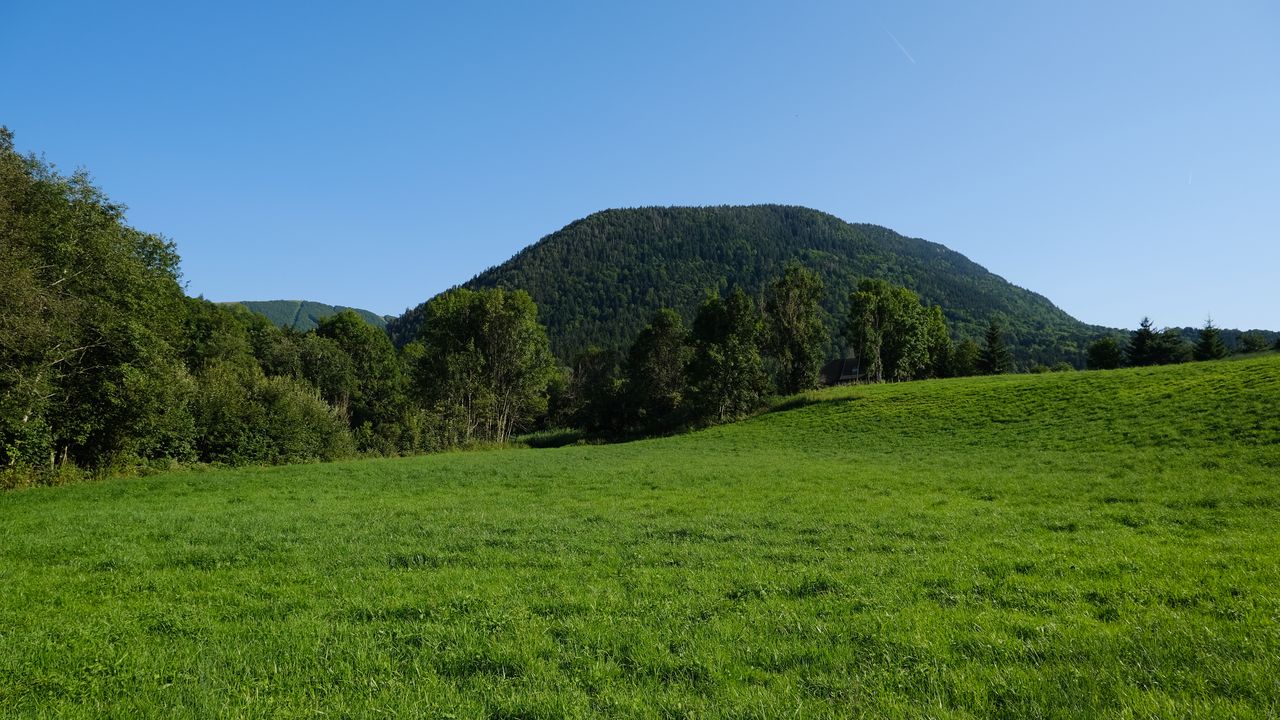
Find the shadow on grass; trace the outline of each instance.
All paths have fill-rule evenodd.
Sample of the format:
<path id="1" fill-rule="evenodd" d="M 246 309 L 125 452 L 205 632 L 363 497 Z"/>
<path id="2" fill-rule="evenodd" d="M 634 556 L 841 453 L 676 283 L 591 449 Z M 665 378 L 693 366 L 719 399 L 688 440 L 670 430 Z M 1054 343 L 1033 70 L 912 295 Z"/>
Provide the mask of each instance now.
<path id="1" fill-rule="evenodd" d="M 758 410 L 743 417 L 721 423 L 709 421 L 697 421 L 682 417 L 666 423 L 645 428 L 609 432 L 605 431 L 591 432 L 570 428 L 543 430 L 516 437 L 512 445 L 538 449 L 556 448 L 580 444 L 620 444 L 643 440 L 677 436 L 762 415 L 799 409 L 815 405 L 848 403 L 858 399 L 852 396 L 835 396 L 819 391 L 813 391 L 775 401 Z"/>
<path id="2" fill-rule="evenodd" d="M 858 399 L 856 396 L 844 395 L 833 396 L 829 393 L 809 392 L 780 400 L 772 404 L 763 410 L 760 414 L 767 414 L 790 411 L 818 405 L 831 404 L 838 404 L 852 402 Z"/>
<path id="3" fill-rule="evenodd" d="M 538 449 L 555 448 L 576 444 L 586 439 L 584 432 L 580 430 L 570 428 L 568 429 L 557 429 L 534 432 L 515 438 L 514 444 Z"/>

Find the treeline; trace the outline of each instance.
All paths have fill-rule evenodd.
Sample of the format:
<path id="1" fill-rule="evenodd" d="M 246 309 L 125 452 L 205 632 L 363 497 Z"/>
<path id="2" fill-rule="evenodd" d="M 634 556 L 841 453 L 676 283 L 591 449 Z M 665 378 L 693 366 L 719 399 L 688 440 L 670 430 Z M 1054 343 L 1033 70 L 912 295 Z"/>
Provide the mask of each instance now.
<path id="1" fill-rule="evenodd" d="M 1264 333 L 1256 331 L 1236 333 L 1234 352 L 1224 339 L 1223 332 L 1209 320 L 1197 333 L 1194 342 L 1186 339 L 1186 328 L 1167 328 L 1157 331 L 1149 318 L 1143 317 L 1138 328 L 1124 341 L 1112 335 L 1097 339 L 1089 345 L 1086 352 L 1087 366 L 1091 369 L 1114 369 L 1124 367 L 1138 367 L 1222 359 L 1235 353 L 1244 354 L 1280 349 L 1280 335 L 1271 341 Z"/>
<path id="2" fill-rule="evenodd" d="M 7 485 L 82 472 L 119 472 L 186 463 L 249 464 L 329 460 L 361 454 L 395 455 L 506 441 L 534 427 L 568 426 L 611 435 L 662 432 L 680 426 L 729 420 L 757 410 L 770 396 L 814 388 L 833 342 L 822 302 L 828 291 L 816 272 L 794 263 L 764 287 L 758 300 L 739 287 L 703 300 L 689 329 L 675 310 L 661 309 L 635 337 L 626 356 L 603 349 L 582 353 L 570 369 L 558 367 L 532 298 L 524 291 L 453 289 L 422 307 L 423 323 L 399 350 L 386 333 L 349 310 L 323 319 L 307 333 L 281 327 L 240 307 L 186 297 L 179 280 L 179 258 L 171 241 L 126 225 L 123 206 L 113 203 L 81 172 L 65 177 L 38 157 L 19 155 L 6 129 L 0 133 L 0 366 L 0 467 Z M 1011 368 L 1010 354 L 994 324 L 985 345 L 951 342 L 940 307 L 923 305 L 915 293 L 880 280 L 863 280 L 849 297 L 844 332 L 851 339 L 861 379 L 880 382 Z"/>
<path id="3" fill-rule="evenodd" d="M 82 172 L 63 177 L 38 157 L 17 154 L 10 131 L 0 128 L 0 400 L 0 484 L 13 485 L 84 472 L 116 472 L 194 462 L 230 464 L 303 462 L 369 454 L 419 453 L 468 443 L 503 442 L 545 414 L 546 390 L 556 369 L 532 302 L 525 293 L 454 291 L 430 303 L 431 327 L 399 352 L 386 334 L 349 310 L 324 319 L 309 333 L 282 328 L 247 310 L 186 297 L 179 282 L 179 258 L 170 240 L 127 226 L 123 207 L 109 201 Z"/>
<path id="4" fill-rule="evenodd" d="M 580 353 L 552 393 L 549 422 L 607 436 L 643 435 L 735 419 L 760 409 L 772 396 L 793 394 L 818 387 L 831 338 L 820 307 L 825 286 L 816 273 L 795 263 L 767 285 L 759 304 L 740 287 L 703 299 L 689 328 L 673 308 L 660 308 L 635 338 L 626 354 L 596 347 Z M 834 361 L 838 374 L 825 380 L 878 382 L 1010 372 L 1014 360 L 997 320 L 989 322 L 982 346 L 971 340 L 953 343 L 940 307 L 925 305 L 913 291 L 877 279 L 863 279 L 848 300 L 849 312 L 843 323 L 851 358 Z"/>
<path id="5" fill-rule="evenodd" d="M 737 285 L 712 289 L 696 308 L 691 325 L 673 308 L 659 308 L 632 337 L 626 352 L 591 347 L 561 368 L 531 296 L 522 290 L 460 288 L 441 294 L 419 308 L 416 330 L 397 348 L 387 333 L 348 310 L 323 319 L 308 332 L 278 326 L 245 308 L 185 297 L 173 242 L 126 225 L 123 207 L 108 200 L 82 172 L 65 177 L 37 157 L 17 154 L 9 131 L 0 131 L 0 486 L 55 480 L 67 475 L 132 471 L 187 463 L 256 464 L 330 460 L 358 455 L 400 455 L 507 441 L 528 429 L 575 428 L 603 438 L 647 435 L 730 420 L 755 412 L 772 398 L 816 388 L 833 347 L 842 348 L 825 381 L 884 382 L 1014 371 L 1015 361 L 1001 315 L 987 317 L 981 341 L 955 340 L 942 309 L 904 287 L 868 277 L 853 282 L 837 319 L 827 310 L 830 291 L 819 274 L 799 261 L 786 265 L 754 294 Z M 1155 331 L 1147 319 L 1124 345 L 1105 337 L 1088 348 L 1090 366 L 1144 365 L 1221 357 L 1228 353 L 1217 329 L 1208 323 L 1193 346 L 1175 330 Z M 1267 338 L 1245 338 L 1241 347 L 1262 350 Z"/>

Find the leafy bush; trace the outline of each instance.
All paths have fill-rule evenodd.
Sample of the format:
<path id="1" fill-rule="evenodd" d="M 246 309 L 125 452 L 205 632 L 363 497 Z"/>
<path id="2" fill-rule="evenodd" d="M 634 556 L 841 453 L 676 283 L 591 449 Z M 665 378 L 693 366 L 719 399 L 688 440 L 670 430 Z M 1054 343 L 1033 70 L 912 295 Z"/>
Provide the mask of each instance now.
<path id="1" fill-rule="evenodd" d="M 219 364 L 200 375 L 193 405 L 200 459 L 207 462 L 235 465 L 257 463 L 303 462 L 336 459 L 354 454 L 354 446 L 344 418 L 320 398 L 316 390 L 306 383 L 286 377 L 266 377 L 256 368 L 247 370 Z"/>

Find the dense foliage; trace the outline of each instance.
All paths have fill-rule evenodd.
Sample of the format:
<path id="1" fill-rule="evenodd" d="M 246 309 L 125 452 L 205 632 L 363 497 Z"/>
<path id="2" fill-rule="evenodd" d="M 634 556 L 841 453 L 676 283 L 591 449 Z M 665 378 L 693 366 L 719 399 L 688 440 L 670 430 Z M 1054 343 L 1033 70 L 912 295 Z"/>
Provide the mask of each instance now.
<path id="1" fill-rule="evenodd" d="M 1177 363 L 1186 361 L 1191 355 L 1191 347 L 1177 330 L 1170 328 L 1157 332 L 1149 318 L 1144 317 L 1140 323 L 1139 327 L 1131 336 L 1126 351 L 1127 364 L 1136 367 Z"/>
<path id="2" fill-rule="evenodd" d="M 1087 368 L 1095 370 L 1101 370 L 1116 369 L 1123 366 L 1125 359 L 1124 351 L 1115 337 L 1109 337 L 1100 338 L 1089 345 L 1086 352 L 1087 358 Z"/>
<path id="3" fill-rule="evenodd" d="M 740 288 L 735 288 L 723 299 L 717 296 L 710 297 L 700 306 L 693 324 L 693 351 L 689 371 L 691 401 L 699 417 L 720 422 L 738 418 L 758 409 L 771 390 L 761 350 L 763 320 L 751 298 Z"/>
<path id="4" fill-rule="evenodd" d="M 788 395 L 817 387 L 819 370 L 830 342 L 830 334 L 822 321 L 820 303 L 824 285 L 816 273 L 794 262 L 787 267 L 783 274 L 766 287 L 763 306 L 765 318 L 766 347 L 778 391 Z"/>
<path id="5" fill-rule="evenodd" d="M 765 205 L 745 207 L 690 207 L 607 210 L 576 221 L 466 283 L 469 288 L 497 287 L 527 290 L 542 310 L 554 353 L 566 361 L 591 346 L 624 350 L 657 309 L 670 306 L 690 321 L 708 291 L 723 293 L 735 285 L 757 299 L 791 261 L 816 273 L 824 285 L 821 300 L 822 320 L 834 340 L 823 354 L 838 358 L 848 340 L 842 333 L 850 295 L 863 278 L 882 279 L 915 291 L 927 305 L 941 305 L 955 339 L 981 339 L 989 317 L 998 313 L 1006 318 L 1005 336 L 1019 365 L 1065 361 L 1082 366 L 1085 343 L 1103 330 L 1076 321 L 1044 297 L 1015 286 L 942 245 L 906 237 L 874 225 L 848 223 L 828 214 L 800 207 Z M 388 323 L 396 344 L 411 342 L 423 320 L 423 305 Z"/>
<path id="6" fill-rule="evenodd" d="M 1201 361 L 1221 359 L 1226 357 L 1231 353 L 1221 338 L 1220 330 L 1213 325 L 1211 321 L 1207 321 L 1201 332 L 1193 351 L 1193 356 L 1195 360 Z"/>
<path id="7" fill-rule="evenodd" d="M 415 376 L 429 410 L 437 416 L 443 445 L 452 445 L 476 442 L 506 442 L 517 429 L 527 429 L 547 408 L 546 390 L 556 369 L 549 349 L 545 330 L 537 321 L 537 309 L 527 293 L 519 291 L 456 289 L 433 299 L 426 308 L 427 318 L 417 352 Z"/>
<path id="8" fill-rule="evenodd" d="M 182 331 L 183 292 L 178 283 L 178 258 L 170 241 L 123 225 L 123 208 L 108 201 L 83 172 L 63 177 L 37 158 L 16 154 L 11 133 L 0 128 L 0 331 L 0 466 L 64 464 L 70 462 L 99 465 L 115 458 L 158 457 L 192 458 L 192 419 L 186 407 L 195 385 L 177 353 Z"/>
<path id="9" fill-rule="evenodd" d="M 234 304 L 221 305 L 185 296 L 179 281 L 178 256 L 169 240 L 127 226 L 123 207 L 109 201 L 82 173 L 63 177 L 41 159 L 17 154 L 8 130 L 0 132 L 0 406 L 0 486 L 36 482 L 82 471 L 119 471 L 192 462 L 235 464 L 331 460 L 360 453 L 385 455 L 418 452 L 473 440 L 503 441 L 543 412 L 551 362 L 533 304 L 525 293 L 466 292 L 479 310 L 466 338 L 478 361 L 445 352 L 446 321 L 436 322 L 426 344 L 398 352 L 385 332 L 348 308 L 323 317 L 305 334 Z M 431 360 L 438 359 L 477 375 L 487 409 L 483 434 L 450 435 L 455 408 L 439 408 L 437 386 L 411 380 L 431 377 Z"/>
<path id="10" fill-rule="evenodd" d="M 1249 353 L 1272 347 L 1280 349 L 1280 332 L 1260 329 L 1246 330 L 1223 328 L 1215 328 L 1224 345 L 1233 353 Z M 1199 341 L 1203 327 L 1177 327 L 1170 329 L 1189 343 L 1195 344 Z"/>
<path id="11" fill-rule="evenodd" d="M 1123 339 L 1116 332 L 1094 340 L 1087 348 L 1087 366 L 1091 369 L 1110 369 L 1175 364 L 1193 360 L 1202 361 L 1222 359 L 1234 353 L 1245 354 L 1264 352 L 1271 349 L 1270 340 L 1276 333 L 1265 331 L 1222 330 L 1209 321 L 1194 333 L 1187 328 L 1167 328 L 1157 331 L 1150 318 L 1144 317 L 1136 330 Z M 1280 350 L 1280 338 L 1276 338 L 1274 349 Z"/>
<path id="12" fill-rule="evenodd" d="M 909 289 L 892 285 L 882 280 L 867 279 L 859 283 L 849 302 L 850 309 L 845 331 L 852 355 L 858 362 L 863 379 L 872 382 L 909 380 L 946 374 L 951 344 L 941 309 L 924 307 L 918 295 Z"/>
<path id="13" fill-rule="evenodd" d="M 686 397 L 688 393 L 688 372 L 693 350 L 690 344 L 690 336 L 679 314 L 667 307 L 658 311 L 632 344 L 626 363 L 626 382 L 623 393 L 625 413 L 640 429 L 653 430 L 661 428 L 684 414 Z"/>

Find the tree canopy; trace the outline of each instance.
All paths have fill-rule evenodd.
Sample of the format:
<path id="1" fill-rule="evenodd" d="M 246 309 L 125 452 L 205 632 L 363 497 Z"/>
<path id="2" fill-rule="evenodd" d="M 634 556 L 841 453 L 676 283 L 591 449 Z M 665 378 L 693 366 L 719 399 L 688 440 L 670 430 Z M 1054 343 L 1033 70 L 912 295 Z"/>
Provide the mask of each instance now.
<path id="1" fill-rule="evenodd" d="M 951 348 L 949 337 L 940 309 L 923 307 L 919 297 L 909 289 L 896 286 L 882 280 L 864 279 L 850 298 L 850 310 L 845 330 L 853 356 L 858 361 L 862 376 L 870 382 L 911 380 L 945 373 Z"/>
<path id="2" fill-rule="evenodd" d="M 549 349 L 545 330 L 537 321 L 537 309 L 528 294 L 522 291 L 486 290 L 477 291 L 461 288 L 440 295 L 427 305 L 427 319 L 420 337 L 422 352 L 416 363 L 416 379 L 424 404 L 440 417 L 440 437 L 446 446 L 474 442 L 506 442 L 516 429 L 525 428 L 547 407 L 547 389 L 556 369 Z"/>
<path id="3" fill-rule="evenodd" d="M 782 394 L 792 394 L 817 387 L 818 372 L 830 342 L 830 335 L 823 321 L 820 303 L 823 292 L 823 282 L 816 273 L 797 263 L 788 264 L 783 274 L 766 287 L 764 305 L 767 351 L 771 358 L 776 387 Z"/>
<path id="4" fill-rule="evenodd" d="M 761 351 L 762 319 L 753 301 L 741 288 L 734 288 L 725 299 L 715 295 L 708 297 L 700 307 L 693 325 L 693 355 L 689 373 L 693 405 L 699 418 L 721 422 L 740 417 L 758 408 L 770 388 Z"/>

